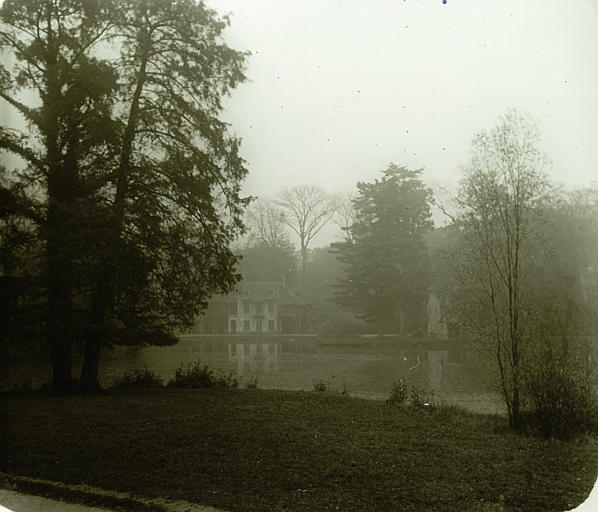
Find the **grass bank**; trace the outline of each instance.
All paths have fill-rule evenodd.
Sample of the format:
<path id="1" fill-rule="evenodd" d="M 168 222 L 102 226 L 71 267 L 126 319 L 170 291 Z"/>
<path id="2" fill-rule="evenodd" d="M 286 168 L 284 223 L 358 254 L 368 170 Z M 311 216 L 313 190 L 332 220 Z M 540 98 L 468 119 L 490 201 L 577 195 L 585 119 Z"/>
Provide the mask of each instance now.
<path id="1" fill-rule="evenodd" d="M 588 439 L 570 442 L 546 441 L 516 435 L 509 431 L 504 418 L 471 414 L 453 409 L 424 410 L 391 407 L 381 402 L 355 399 L 329 393 L 212 389 L 111 390 L 95 396 L 45 396 L 40 394 L 2 395 L 1 470 L 7 473 L 131 492 L 144 497 L 162 496 L 206 504 L 234 511 L 366 511 L 565 511 L 578 505 L 589 493 L 598 472 L 598 440 Z"/>

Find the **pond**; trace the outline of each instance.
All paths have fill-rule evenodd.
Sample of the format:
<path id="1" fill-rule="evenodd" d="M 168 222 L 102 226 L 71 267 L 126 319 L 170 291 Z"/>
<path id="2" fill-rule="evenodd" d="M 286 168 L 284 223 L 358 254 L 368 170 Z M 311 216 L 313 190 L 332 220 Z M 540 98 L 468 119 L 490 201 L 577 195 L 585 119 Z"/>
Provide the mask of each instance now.
<path id="1" fill-rule="evenodd" d="M 108 386 L 124 374 L 148 367 L 166 382 L 173 377 L 177 368 L 197 361 L 217 372 L 233 372 L 238 378 L 242 387 L 252 380 L 257 380 L 258 386 L 267 389 L 312 390 L 317 383 L 323 384 L 331 391 L 364 398 L 383 400 L 388 398 L 391 384 L 401 380 L 423 392 L 433 391 L 433 401 L 454 403 L 476 412 L 504 413 L 504 407 L 493 381 L 496 373 L 475 348 L 457 340 L 413 340 L 356 336 L 346 340 L 330 340 L 314 336 L 221 336 L 183 335 L 175 346 L 120 347 L 102 354 L 100 369 L 101 385 Z M 24 383 L 36 387 L 51 380 L 48 358 L 41 361 L 23 360 L 4 366 L 0 381 L 2 389 L 11 389 Z M 81 355 L 74 354 L 73 376 L 80 374 Z"/>
<path id="2" fill-rule="evenodd" d="M 168 347 L 146 347 L 142 349 L 120 349 L 104 357 L 101 371 L 103 384 L 109 384 L 125 373 L 146 367 L 163 377 L 165 381 L 173 377 L 177 367 L 197 361 L 215 371 L 234 372 L 239 378 L 241 386 L 256 378 L 260 388 L 312 390 L 316 383 L 324 383 L 330 391 L 344 393 L 352 396 L 383 400 L 388 397 L 391 384 L 402 379 L 409 385 L 424 391 L 433 391 L 433 400 L 455 403 L 477 412 L 505 412 L 498 393 L 491 387 L 493 372 L 476 350 L 464 344 L 448 340 L 413 342 L 399 342 L 382 338 L 355 338 L 349 343 L 330 342 L 314 337 L 247 337 L 183 335 L 177 345 Z"/>

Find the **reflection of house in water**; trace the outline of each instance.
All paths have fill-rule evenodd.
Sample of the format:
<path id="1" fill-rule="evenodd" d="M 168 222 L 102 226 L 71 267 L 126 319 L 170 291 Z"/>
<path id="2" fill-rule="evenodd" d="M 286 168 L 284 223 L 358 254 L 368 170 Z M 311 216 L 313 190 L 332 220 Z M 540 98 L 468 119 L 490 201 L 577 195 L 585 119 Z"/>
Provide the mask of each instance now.
<path id="1" fill-rule="evenodd" d="M 237 360 L 237 370 L 239 375 L 273 374 L 278 372 L 278 367 L 279 345 L 276 343 L 228 343 L 228 349 L 229 359 Z"/>
<path id="2" fill-rule="evenodd" d="M 248 281 L 240 284 L 237 290 L 227 295 L 214 296 L 209 302 L 207 311 L 199 320 L 197 326 L 197 332 L 204 334 L 234 334 L 263 333 L 298 334 L 311 333 L 310 305 L 280 282 L 270 281 Z"/>
<path id="3" fill-rule="evenodd" d="M 237 369 L 238 375 L 271 375 L 278 374 L 279 370 L 279 360 L 286 357 L 287 361 L 295 355 L 305 354 L 309 354 L 313 353 L 314 345 L 314 340 L 311 336 L 292 338 L 281 340 L 280 336 L 274 341 L 268 341 L 267 337 L 258 342 L 248 341 L 249 337 L 241 341 L 232 341 L 228 343 L 228 351 L 229 361 L 235 361 Z"/>

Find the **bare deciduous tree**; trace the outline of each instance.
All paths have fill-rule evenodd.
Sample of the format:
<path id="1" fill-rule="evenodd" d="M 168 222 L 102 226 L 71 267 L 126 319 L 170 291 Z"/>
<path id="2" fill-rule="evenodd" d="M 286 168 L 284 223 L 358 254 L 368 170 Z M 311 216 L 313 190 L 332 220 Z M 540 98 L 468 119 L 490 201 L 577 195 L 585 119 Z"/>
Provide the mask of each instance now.
<path id="1" fill-rule="evenodd" d="M 277 203 L 282 209 L 284 213 L 284 222 L 299 238 L 302 269 L 302 286 L 305 287 L 305 275 L 308 257 L 308 248 L 311 241 L 333 217 L 338 207 L 338 201 L 336 197 L 325 192 L 322 188 L 312 185 L 304 185 L 284 190 L 279 194 Z"/>
<path id="2" fill-rule="evenodd" d="M 259 198 L 249 208 L 247 214 L 247 224 L 250 230 L 249 237 L 258 242 L 266 243 L 272 246 L 279 246 L 288 242 L 288 236 L 286 229 L 285 215 L 279 206 L 273 200 L 265 198 Z"/>
<path id="3" fill-rule="evenodd" d="M 460 276 L 485 313 L 481 315 L 488 323 L 484 326 L 491 338 L 511 426 L 515 429 L 522 428 L 522 371 L 525 351 L 533 332 L 533 323 L 528 305 L 530 300 L 530 269 L 533 257 L 529 242 L 538 227 L 537 215 L 549 189 L 543 170 L 547 160 L 538 148 L 539 135 L 535 125 L 526 115 L 512 109 L 504 116 L 492 131 L 479 133 L 473 141 L 472 158 L 462 181 L 458 200 L 459 212 L 457 219 L 462 228 L 464 243 L 461 261 L 456 262 Z"/>
<path id="4" fill-rule="evenodd" d="M 333 219 L 343 232 L 344 239 L 348 241 L 352 240 L 351 228 L 356 220 L 356 211 L 353 202 L 357 197 L 355 193 L 347 193 L 339 196 L 337 208 Z"/>

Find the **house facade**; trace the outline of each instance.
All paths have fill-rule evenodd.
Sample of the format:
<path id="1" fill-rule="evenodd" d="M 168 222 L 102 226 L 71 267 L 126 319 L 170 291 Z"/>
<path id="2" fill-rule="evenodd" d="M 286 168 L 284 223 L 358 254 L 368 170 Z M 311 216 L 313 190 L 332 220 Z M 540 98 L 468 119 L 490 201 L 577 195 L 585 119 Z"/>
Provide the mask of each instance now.
<path id="1" fill-rule="evenodd" d="M 207 309 L 198 322 L 196 331 L 202 334 L 306 334 L 311 333 L 311 307 L 307 302 L 286 287 L 282 282 L 270 281 L 246 281 L 241 283 L 235 291 L 226 295 L 215 296 L 209 302 Z"/>

